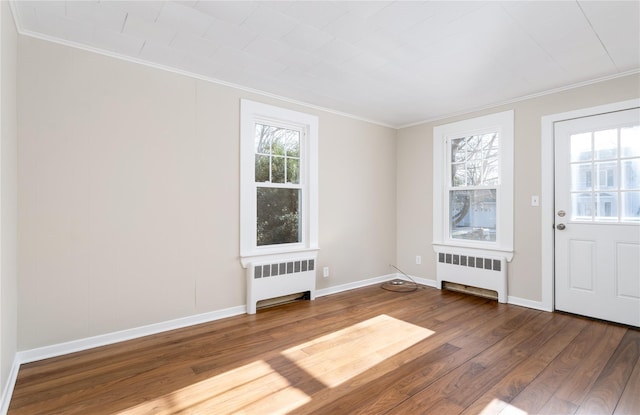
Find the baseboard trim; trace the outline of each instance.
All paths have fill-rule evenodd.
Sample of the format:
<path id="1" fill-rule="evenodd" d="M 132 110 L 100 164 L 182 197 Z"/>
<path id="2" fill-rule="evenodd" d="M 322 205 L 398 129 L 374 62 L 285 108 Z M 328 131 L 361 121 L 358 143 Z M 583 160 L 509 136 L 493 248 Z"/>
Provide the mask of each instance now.
<path id="1" fill-rule="evenodd" d="M 525 307 L 542 311 L 551 312 L 554 310 L 550 308 L 544 302 L 525 299 L 513 296 L 508 296 L 507 300 L 508 304 Z"/>
<path id="2" fill-rule="evenodd" d="M 14 358 L 14 359 L 10 373 L 0 398 L 0 415 L 6 415 L 8 411 L 12 395 L 16 382 L 20 366 L 17 355 Z"/>
<path id="3" fill-rule="evenodd" d="M 417 277 L 411 276 L 411 277 L 416 283 L 427 286 L 433 288 L 440 289 L 440 287 L 437 281 L 435 280 L 428 279 Z"/>
<path id="4" fill-rule="evenodd" d="M 316 290 L 316 298 L 318 297 L 336 294 L 341 292 L 364 287 L 376 284 L 380 284 L 390 280 L 396 278 L 397 274 L 394 273 L 359 281 Z"/>
<path id="5" fill-rule="evenodd" d="M 246 306 L 243 305 L 211 312 L 180 318 L 144 326 L 71 341 L 18 352 L 17 357 L 20 364 L 27 363 L 68 354 L 93 348 L 107 345 L 173 330 L 217 320 L 246 313 Z"/>
<path id="6" fill-rule="evenodd" d="M 407 279 L 402 273 L 392 273 L 369 279 L 341 285 L 330 287 L 323 289 L 316 290 L 316 297 L 324 296 L 338 293 L 350 290 L 383 283 L 396 278 Z M 408 276 L 414 281 L 419 284 L 434 288 L 438 288 L 437 281 L 413 276 Z"/>

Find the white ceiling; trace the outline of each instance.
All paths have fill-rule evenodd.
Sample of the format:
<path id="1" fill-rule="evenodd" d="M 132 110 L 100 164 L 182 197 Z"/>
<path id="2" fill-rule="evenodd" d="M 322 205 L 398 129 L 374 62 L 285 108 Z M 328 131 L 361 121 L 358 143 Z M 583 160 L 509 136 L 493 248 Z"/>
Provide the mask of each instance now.
<path id="1" fill-rule="evenodd" d="M 104 1 L 12 1 L 19 32 L 192 73 L 202 77 L 255 90 L 396 127 L 439 118 L 569 86 L 640 71 L 640 1 L 601 1 L 505 2 L 395 1 Z"/>

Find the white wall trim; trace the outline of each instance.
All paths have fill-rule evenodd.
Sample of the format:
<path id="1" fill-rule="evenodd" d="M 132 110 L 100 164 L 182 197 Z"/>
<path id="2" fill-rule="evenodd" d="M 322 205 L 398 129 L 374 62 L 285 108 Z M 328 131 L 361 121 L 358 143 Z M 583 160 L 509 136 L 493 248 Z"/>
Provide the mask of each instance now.
<path id="1" fill-rule="evenodd" d="M 554 114 L 542 117 L 541 124 L 541 197 L 540 201 L 541 213 L 541 272 L 542 292 L 541 309 L 551 311 L 555 310 L 554 299 L 554 234 L 553 229 L 555 217 L 554 212 L 554 127 L 555 123 L 563 121 L 633 108 L 640 107 L 640 98 L 630 100 Z"/>
<path id="2" fill-rule="evenodd" d="M 407 281 L 407 279 L 402 273 L 392 273 L 381 276 L 346 284 L 320 289 L 316 291 L 316 297 L 325 296 L 372 285 L 379 284 L 398 278 Z M 436 281 L 413 276 L 410 276 L 416 283 L 434 288 L 437 288 L 437 283 Z"/>
<path id="3" fill-rule="evenodd" d="M 482 106 L 472 107 L 459 111 L 439 115 L 433 118 L 402 125 L 394 125 L 316 105 L 240 85 L 210 77 L 140 59 L 134 58 L 70 41 L 26 30 L 22 27 L 13 0 L 10 5 L 18 34 L 22 35 L 102 55 L 167 71 L 205 81 L 233 88 L 250 93 L 260 95 L 271 98 L 340 116 L 398 130 L 416 126 L 494 108 L 544 96 L 568 90 L 582 87 L 639 73 L 639 68 L 615 74 L 547 90 L 502 101 Z"/>
<path id="4" fill-rule="evenodd" d="M 433 126 L 433 235 L 432 244 L 435 248 L 439 246 L 476 249 L 482 251 L 498 251 L 510 261 L 513 257 L 514 225 L 514 134 L 515 110 L 509 110 L 441 125 Z M 487 242 L 457 239 L 453 239 L 449 233 L 449 191 L 457 189 L 450 183 L 449 162 L 450 152 L 449 148 L 451 139 L 496 131 L 499 135 L 499 183 L 493 187 L 497 189 L 496 212 L 496 224 L 497 234 L 495 242 Z"/>
<path id="5" fill-rule="evenodd" d="M 427 286 L 433 288 L 440 289 L 438 282 L 435 280 L 428 279 L 412 276 L 410 277 L 414 279 L 416 283 Z M 402 278 L 402 274 L 397 275 L 401 278 Z"/>
<path id="6" fill-rule="evenodd" d="M 393 273 L 381 276 L 368 279 L 345 284 L 330 287 L 316 290 L 316 298 L 318 297 L 330 295 L 340 293 L 346 291 L 364 287 L 376 284 L 380 284 L 395 278 L 400 274 Z"/>
<path id="7" fill-rule="evenodd" d="M 444 120 L 451 118 L 500 107 L 517 103 L 565 91 L 583 87 L 640 73 L 640 69 L 634 69 L 628 71 L 601 77 L 565 86 L 542 91 L 535 93 L 518 97 L 508 100 L 483 106 L 473 107 L 463 110 L 446 114 L 422 121 L 395 127 L 397 129 L 403 129 Z"/>
<path id="8" fill-rule="evenodd" d="M 175 319 L 167 321 L 105 334 L 71 341 L 18 352 L 18 360 L 20 364 L 27 363 L 81 351 L 151 335 L 213 321 L 246 313 L 246 306 L 243 305 L 206 313 Z"/>
<path id="9" fill-rule="evenodd" d="M 286 259 L 289 255 L 303 252 L 307 255 L 313 254 L 314 260 L 319 249 L 318 234 L 319 223 L 318 206 L 318 172 L 319 118 L 315 115 L 292 110 L 241 98 L 240 131 L 241 168 L 240 173 L 240 256 L 243 267 L 259 257 L 269 260 L 268 255 L 277 261 Z M 257 223 L 256 190 L 259 184 L 255 180 L 255 162 L 256 146 L 255 141 L 256 127 L 258 123 L 286 127 L 300 132 L 300 143 L 299 184 L 280 184 L 290 188 L 299 188 L 302 193 L 301 207 L 302 237 L 299 243 L 257 246 Z"/>
<path id="10" fill-rule="evenodd" d="M 0 415 L 5 415 L 7 414 L 12 395 L 15 385 L 20 365 L 20 363 L 17 356 L 15 356 L 9 376 L 7 380 L 4 388 L 0 397 Z"/>
<path id="11" fill-rule="evenodd" d="M 507 303 L 511 305 L 520 306 L 547 312 L 551 312 L 554 310 L 547 307 L 543 302 L 539 301 L 535 301 L 527 299 L 511 296 L 507 296 Z"/>

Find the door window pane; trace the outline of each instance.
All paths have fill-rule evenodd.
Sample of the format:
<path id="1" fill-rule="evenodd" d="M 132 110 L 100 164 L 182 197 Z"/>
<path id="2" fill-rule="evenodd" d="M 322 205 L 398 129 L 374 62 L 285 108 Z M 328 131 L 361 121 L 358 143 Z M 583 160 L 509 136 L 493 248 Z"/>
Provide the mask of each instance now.
<path id="1" fill-rule="evenodd" d="M 592 147 L 591 132 L 571 135 L 570 139 L 570 143 L 571 161 L 584 161 L 591 160 L 592 156 Z"/>
<path id="2" fill-rule="evenodd" d="M 632 126 L 634 127 L 621 128 L 620 135 L 621 143 L 620 147 L 621 157 L 640 157 L 640 126 Z"/>
<path id="3" fill-rule="evenodd" d="M 633 159 L 629 160 L 625 160 L 621 162 L 622 179 L 621 188 L 627 190 L 640 189 L 640 159 Z"/>
<path id="4" fill-rule="evenodd" d="M 572 209 L 571 220 L 595 222 L 621 222 L 627 220 L 637 221 L 638 195 L 640 187 L 640 126 L 629 126 L 570 135 L 570 174 Z"/>
<path id="5" fill-rule="evenodd" d="M 591 220 L 593 215 L 593 202 L 591 193 L 571 193 L 572 207 L 572 220 Z"/>
<path id="6" fill-rule="evenodd" d="M 595 167 L 597 178 L 595 185 L 596 189 L 601 190 L 611 190 L 616 189 L 618 185 L 617 175 L 617 162 L 604 162 L 600 163 L 595 163 Z"/>
<path id="7" fill-rule="evenodd" d="M 617 220 L 618 215 L 617 206 L 617 193 L 609 193 L 599 192 L 594 194 L 595 198 L 594 202 L 595 210 L 595 215 L 597 219 L 603 220 L 612 219 Z"/>
<path id="8" fill-rule="evenodd" d="M 578 164 L 573 164 L 571 167 L 571 191 L 578 191 L 591 190 L 592 186 L 592 163 L 580 163 Z"/>
<path id="9" fill-rule="evenodd" d="M 594 158 L 597 160 L 617 159 L 617 149 L 618 145 L 617 138 L 618 129 L 611 129 L 609 130 L 598 131 L 594 132 Z"/>
<path id="10" fill-rule="evenodd" d="M 623 192 L 622 195 L 622 212 L 621 212 L 623 220 L 632 221 L 640 221 L 640 192 Z"/>
<path id="11" fill-rule="evenodd" d="M 492 189 L 485 190 L 470 190 L 450 191 L 450 234 L 452 239 L 462 239 L 482 241 L 490 241 L 494 242 L 496 239 L 496 190 Z"/>
<path id="12" fill-rule="evenodd" d="M 301 221 L 300 197 L 301 189 L 273 188 L 257 187 L 257 246 L 292 243 L 297 243 L 301 241 L 301 231 L 300 227 Z"/>

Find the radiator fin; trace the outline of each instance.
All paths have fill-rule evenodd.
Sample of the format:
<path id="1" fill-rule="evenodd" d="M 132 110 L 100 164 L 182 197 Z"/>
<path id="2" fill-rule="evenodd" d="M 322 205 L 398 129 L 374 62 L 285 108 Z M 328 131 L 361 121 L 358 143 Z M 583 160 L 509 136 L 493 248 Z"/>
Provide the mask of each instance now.
<path id="1" fill-rule="evenodd" d="M 314 271 L 315 267 L 315 260 L 311 259 L 306 260 L 301 260 L 261 265 L 256 265 L 255 267 L 254 278 L 264 278 L 281 275 L 310 271 Z"/>

